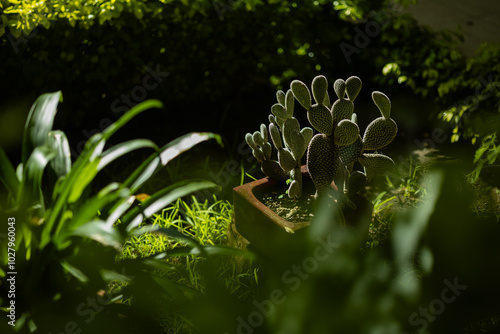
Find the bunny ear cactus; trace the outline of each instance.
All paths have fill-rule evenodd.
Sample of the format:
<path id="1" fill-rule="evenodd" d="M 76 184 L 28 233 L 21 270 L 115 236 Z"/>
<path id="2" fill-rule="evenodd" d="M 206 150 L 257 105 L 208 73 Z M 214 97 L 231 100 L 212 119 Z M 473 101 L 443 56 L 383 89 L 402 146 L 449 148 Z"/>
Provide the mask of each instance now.
<path id="1" fill-rule="evenodd" d="M 391 108 L 391 103 L 388 97 L 380 92 L 376 91 L 372 93 L 372 98 L 382 115 L 382 117 L 377 118 L 368 125 L 365 131 L 363 139 L 364 145 L 364 150 L 378 150 L 388 145 L 395 137 L 397 133 L 397 125 L 394 120 L 390 118 Z"/>
<path id="2" fill-rule="evenodd" d="M 345 81 L 341 79 L 337 79 L 334 84 L 334 89 L 338 98 L 334 103 L 332 107 L 332 116 L 334 117 L 334 121 L 337 123 L 344 119 L 351 119 L 354 109 L 354 105 L 352 101 L 345 98 L 346 85 Z"/>
<path id="3" fill-rule="evenodd" d="M 341 148 L 340 153 L 341 159 L 344 165 L 351 171 L 355 161 L 359 161 L 364 167 L 366 172 L 366 176 L 368 180 L 372 179 L 375 175 L 383 174 L 391 170 L 395 165 L 392 159 L 382 154 L 366 153 L 363 151 L 378 150 L 388 145 L 395 137 L 397 133 L 397 125 L 394 120 L 390 118 L 391 106 L 390 99 L 383 93 L 376 91 L 372 93 L 372 98 L 375 104 L 381 113 L 382 117 L 377 118 L 368 125 L 365 131 L 363 138 L 359 137 L 352 145 L 346 146 Z M 352 120 L 356 121 L 357 117 L 354 113 Z"/>
<path id="4" fill-rule="evenodd" d="M 313 129 L 306 127 L 301 129 L 298 120 L 293 117 L 295 99 L 291 89 L 285 94 L 281 89 L 275 94 L 278 102 L 271 107 L 271 115 L 269 115 L 269 133 L 272 141 L 277 151 L 278 160 L 271 160 L 271 146 L 267 139 L 267 130 L 264 124 L 261 127 L 261 131 L 246 135 L 247 144 L 252 148 L 254 155 L 261 164 L 262 171 L 268 176 L 279 181 L 283 181 L 290 178 L 292 180 L 289 187 L 288 194 L 290 198 L 299 198 L 302 193 L 302 174 L 300 170 L 301 161 L 306 151 L 313 134 Z M 264 138 L 263 132 L 266 132 L 266 137 Z"/>
<path id="5" fill-rule="evenodd" d="M 339 99 L 330 107 L 329 105 L 330 101 L 327 89 L 329 84 L 325 76 L 318 76 L 313 79 L 311 86 L 312 88 L 312 95 L 316 103 L 312 105 L 311 94 L 307 86 L 302 82 L 298 80 L 291 81 L 291 90 L 298 101 L 307 111 L 307 116 L 310 123 L 319 133 L 314 136 L 310 142 L 307 153 L 307 164 L 309 173 L 314 183 L 318 195 L 327 192 L 331 187 L 332 183 L 339 172 L 340 147 L 353 144 L 359 137 L 359 129 L 357 125 L 350 120 L 354 108 L 352 102 L 345 98 L 346 83 L 342 80 L 337 80 L 334 85 L 334 89 Z"/>
<path id="6" fill-rule="evenodd" d="M 277 161 L 271 159 L 272 151 L 272 146 L 268 141 L 267 128 L 265 124 L 261 124 L 260 131 L 261 132 L 257 131 L 252 134 L 248 132 L 245 137 L 246 142 L 252 149 L 252 153 L 257 160 L 261 165 L 261 169 L 263 173 L 270 177 L 279 181 L 285 181 L 288 177 L 287 173 L 284 172 Z"/>
<path id="7" fill-rule="evenodd" d="M 300 125 L 297 119 L 293 117 L 294 103 L 294 96 L 290 89 L 286 94 L 283 92 L 277 94 L 278 104 L 273 105 L 272 112 L 274 117 L 270 117 L 271 122 L 269 129 L 273 143 L 278 152 L 278 162 L 283 171 L 289 175 L 292 179 L 288 191 L 289 198 L 297 198 L 301 197 L 302 191 L 302 175 L 300 170 L 301 162 L 313 133 L 311 128 L 307 128 L 300 129 Z"/>
<path id="8" fill-rule="evenodd" d="M 362 83 L 360 77 L 352 76 L 346 80 L 338 79 L 332 84 L 337 99 L 331 104 L 328 92 L 328 79 L 321 75 L 313 79 L 310 90 L 306 84 L 299 80 L 293 80 L 288 91 L 278 91 L 276 95 L 277 103 L 272 106 L 269 118 L 269 134 L 278 154 L 278 160 L 271 160 L 271 146 L 264 134 L 266 127 L 261 124 L 261 130 L 247 136 L 247 141 L 262 166 L 263 171 L 269 176 L 275 178 L 290 178 L 291 182 L 288 191 L 289 198 L 299 198 L 302 192 L 302 177 L 300 166 L 303 155 L 307 153 L 307 168 L 316 189 L 316 197 L 331 191 L 334 182 L 341 196 L 335 196 L 341 200 L 345 189 L 348 196 L 356 194 L 363 188 L 365 183 L 375 175 L 384 173 L 394 167 L 394 162 L 388 157 L 382 154 L 366 152 L 378 150 L 388 145 L 397 135 L 397 124 L 390 118 L 391 102 L 386 95 L 378 91 L 372 92 L 372 99 L 382 115 L 370 123 L 362 138 L 357 122 L 357 116 L 354 112 L 354 101 L 360 93 Z M 295 99 L 307 112 L 307 117 L 312 127 L 300 128 L 299 122 L 293 117 Z M 364 172 L 352 170 L 357 161 L 364 167 Z M 313 128 L 318 132 L 314 136 Z"/>

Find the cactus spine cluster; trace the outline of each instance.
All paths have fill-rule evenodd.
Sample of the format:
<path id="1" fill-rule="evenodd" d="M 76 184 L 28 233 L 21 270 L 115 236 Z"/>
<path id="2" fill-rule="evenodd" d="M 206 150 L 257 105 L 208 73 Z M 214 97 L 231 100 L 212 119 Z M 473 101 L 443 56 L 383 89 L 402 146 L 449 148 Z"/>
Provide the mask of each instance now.
<path id="1" fill-rule="evenodd" d="M 253 150 L 253 154 L 261 164 L 263 172 L 270 177 L 280 180 L 292 178 L 288 192 L 289 198 L 299 198 L 302 192 L 302 179 L 300 171 L 301 159 L 307 150 L 307 168 L 316 189 L 316 196 L 320 196 L 331 191 L 333 181 L 342 195 L 346 192 L 348 196 L 356 193 L 363 188 L 366 181 L 378 174 L 384 174 L 394 166 L 394 162 L 387 156 L 374 152 L 387 146 L 397 135 L 397 126 L 394 120 L 390 118 L 391 102 L 385 94 L 377 91 L 372 93 L 372 98 L 382 115 L 368 125 L 362 138 L 357 122 L 357 116 L 354 112 L 354 101 L 361 90 L 362 82 L 357 76 L 351 76 L 347 80 L 337 79 L 333 85 L 337 100 L 332 105 L 328 92 L 328 82 L 325 76 L 320 75 L 314 78 L 311 85 L 312 95 L 307 85 L 298 80 L 293 80 L 286 94 L 281 90 L 277 92 L 277 103 L 272 106 L 268 129 L 272 142 L 278 153 L 278 160 L 271 160 L 272 148 L 268 139 L 267 127 L 262 123 L 260 131 L 246 135 L 246 141 Z M 313 129 L 306 127 L 301 130 L 298 120 L 293 117 L 295 98 L 307 112 L 307 117 L 312 127 L 318 132 L 313 136 Z M 363 171 L 352 170 L 356 162 L 363 166 Z"/>

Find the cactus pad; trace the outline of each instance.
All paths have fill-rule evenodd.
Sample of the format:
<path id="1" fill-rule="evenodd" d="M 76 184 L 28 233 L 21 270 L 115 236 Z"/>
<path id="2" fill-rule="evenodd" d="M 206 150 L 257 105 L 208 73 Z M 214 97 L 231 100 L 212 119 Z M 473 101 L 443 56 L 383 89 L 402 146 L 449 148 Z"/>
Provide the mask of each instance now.
<path id="1" fill-rule="evenodd" d="M 278 90 L 276 94 L 276 96 L 278 103 L 284 107 L 285 107 L 285 94 L 282 90 Z"/>
<path id="2" fill-rule="evenodd" d="M 245 140 L 248 145 L 254 150 L 258 148 L 253 139 L 253 135 L 251 133 L 247 133 L 245 136 Z"/>
<path id="3" fill-rule="evenodd" d="M 340 121 L 335 129 L 334 133 L 334 137 L 335 145 L 344 146 L 352 144 L 356 141 L 359 136 L 359 129 L 357 125 L 353 122 L 347 119 Z"/>
<path id="4" fill-rule="evenodd" d="M 328 86 L 328 82 L 326 77 L 322 75 L 318 76 L 317 76 L 313 79 L 311 87 L 312 87 L 312 91 L 315 101 L 319 104 L 323 104 L 324 101 L 327 93 Z"/>
<path id="5" fill-rule="evenodd" d="M 290 148 L 297 165 L 300 165 L 301 158 L 302 158 L 307 148 L 306 143 L 304 138 L 300 132 L 296 130 L 294 130 L 291 134 L 290 136 L 291 142 Z"/>
<path id="6" fill-rule="evenodd" d="M 259 146 L 263 146 L 265 142 L 263 137 L 260 131 L 257 131 L 253 133 L 252 138 L 255 144 L 257 144 Z"/>
<path id="7" fill-rule="evenodd" d="M 385 119 L 389 119 L 390 118 L 391 108 L 391 102 L 389 98 L 383 93 L 378 91 L 374 91 L 372 94 L 372 98 L 375 104 L 378 108 Z"/>
<path id="8" fill-rule="evenodd" d="M 386 119 L 381 116 L 370 123 L 367 127 L 364 134 L 363 138 L 364 146 L 364 150 L 377 150 L 382 148 L 386 146 L 396 137 L 397 133 L 397 125 L 394 120 L 390 119 Z"/>
<path id="9" fill-rule="evenodd" d="M 263 173 L 271 178 L 276 180 L 282 182 L 288 179 L 288 174 L 284 172 L 277 161 L 273 160 L 264 160 L 261 165 L 261 169 Z"/>
<path id="10" fill-rule="evenodd" d="M 322 133 L 326 135 L 331 135 L 333 128 L 333 119 L 329 109 L 325 106 L 320 104 L 316 104 L 311 106 L 308 112 L 307 116 L 310 123 L 317 131 Z"/>
<path id="11" fill-rule="evenodd" d="M 289 172 L 290 171 L 295 167 L 296 163 L 296 162 L 292 154 L 289 150 L 285 148 L 282 148 L 278 150 L 278 160 L 281 167 L 285 172 Z"/>
<path id="12" fill-rule="evenodd" d="M 309 90 L 307 86 L 302 82 L 298 80 L 295 80 L 291 82 L 291 89 L 293 93 L 293 94 L 299 103 L 308 111 L 311 106 L 311 95 Z"/>
<path id="13" fill-rule="evenodd" d="M 268 132 L 267 128 L 265 124 L 261 124 L 260 128 L 260 132 L 263 138 L 264 142 L 268 142 Z"/>
<path id="14" fill-rule="evenodd" d="M 354 171 L 350 176 L 348 182 L 347 190 L 349 195 L 359 192 L 365 186 L 367 179 L 366 175 L 363 173 L 359 171 Z"/>
<path id="15" fill-rule="evenodd" d="M 300 132 L 304 138 L 306 146 L 307 147 L 312 138 L 314 134 L 314 132 L 312 128 L 308 127 L 304 127 Z"/>
<path id="16" fill-rule="evenodd" d="M 344 119 L 346 119 L 350 120 L 352 117 L 354 109 L 354 105 L 351 101 L 344 99 L 340 99 L 336 101 L 335 101 L 332 107 L 331 111 L 334 121 L 335 124 L 339 122 Z"/>
<path id="17" fill-rule="evenodd" d="M 339 99 L 345 99 L 345 91 L 346 87 L 345 82 L 343 79 L 337 79 L 334 83 L 334 90 L 336 94 Z"/>
<path id="18" fill-rule="evenodd" d="M 253 155 L 259 163 L 261 163 L 265 160 L 265 156 L 261 149 L 253 149 L 252 152 Z"/>
<path id="19" fill-rule="evenodd" d="M 356 161 L 357 161 L 363 150 L 363 144 L 361 136 L 358 135 L 358 138 L 353 144 L 341 147 L 340 148 L 340 158 L 344 166 L 349 166 Z"/>
<path id="20" fill-rule="evenodd" d="M 294 111 L 294 105 L 295 101 L 293 93 L 290 88 L 286 94 L 285 98 L 285 102 L 284 104 L 287 117 L 288 118 L 289 118 L 293 117 Z"/>
<path id="21" fill-rule="evenodd" d="M 283 137 L 286 147 L 290 148 L 291 146 L 291 133 L 294 131 L 300 131 L 300 125 L 297 119 L 293 118 L 290 118 L 285 121 L 283 125 L 282 131 L 283 133 Z"/>
<path id="22" fill-rule="evenodd" d="M 307 162 L 308 170 L 317 191 L 317 194 L 320 195 L 325 192 L 330 188 L 331 184 L 338 172 L 338 165 L 339 153 L 338 146 L 336 146 L 331 138 L 323 134 L 316 134 L 310 142 L 307 154 Z"/>
<path id="23" fill-rule="evenodd" d="M 393 160 L 387 156 L 382 154 L 370 153 L 364 153 L 359 158 L 360 163 L 365 167 L 367 177 L 370 179 L 376 175 L 382 175 L 390 171 L 394 168 L 395 164 Z"/>
<path id="24" fill-rule="evenodd" d="M 300 189 L 301 188 L 298 182 L 294 180 L 290 183 L 290 185 L 288 190 L 288 194 L 289 198 L 294 198 L 299 197 L 301 196 L 298 196 Z"/>
<path id="25" fill-rule="evenodd" d="M 263 152 L 266 159 L 271 159 L 272 149 L 271 143 L 267 142 L 261 147 L 262 152 Z"/>
<path id="26" fill-rule="evenodd" d="M 283 146 L 279 129 L 278 128 L 275 124 L 271 123 L 269 126 L 269 130 L 271 137 L 273 143 L 276 148 L 276 149 L 280 150 L 279 149 L 283 148 Z"/>
<path id="27" fill-rule="evenodd" d="M 277 103 L 271 107 L 271 111 L 274 116 L 276 116 L 276 118 L 283 120 L 287 119 L 287 115 L 285 110 L 283 106 L 281 104 Z"/>
<path id="28" fill-rule="evenodd" d="M 300 167 L 295 167 L 291 172 L 291 176 L 293 181 L 291 183 L 288 190 L 288 196 L 291 198 L 300 198 L 302 194 L 302 175 Z"/>
<path id="29" fill-rule="evenodd" d="M 355 76 L 350 76 L 346 81 L 346 92 L 348 97 L 351 102 L 354 102 L 355 99 L 358 95 L 361 89 L 362 85 L 361 79 L 359 77 Z"/>

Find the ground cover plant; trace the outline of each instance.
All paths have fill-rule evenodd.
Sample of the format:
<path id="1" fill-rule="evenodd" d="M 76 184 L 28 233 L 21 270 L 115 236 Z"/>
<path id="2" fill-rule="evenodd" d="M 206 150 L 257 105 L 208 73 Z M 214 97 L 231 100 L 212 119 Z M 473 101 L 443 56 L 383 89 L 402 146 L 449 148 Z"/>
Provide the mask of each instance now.
<path id="1" fill-rule="evenodd" d="M 154 215 L 152 224 L 164 228 L 174 228 L 184 234 L 191 237 L 204 246 L 228 245 L 227 231 L 232 221 L 233 215 L 231 202 L 214 198 L 200 202 L 193 195 L 189 201 L 179 199 L 173 204 L 162 210 L 161 214 Z M 170 239 L 166 236 L 153 233 L 147 233 L 137 237 L 133 237 L 126 241 L 120 259 L 141 258 L 150 258 L 166 252 L 171 257 L 167 260 L 172 266 L 172 270 L 160 273 L 172 281 L 193 288 L 192 294 L 205 293 L 207 288 L 200 262 L 204 259 L 198 254 L 187 254 L 184 242 Z M 257 282 L 258 268 L 252 266 L 250 262 L 245 262 L 243 266 L 238 266 L 233 257 L 220 257 L 213 262 L 216 267 L 215 277 L 221 281 L 228 293 L 234 296 L 240 301 L 254 300 L 257 290 Z M 191 318 L 190 311 L 175 318 L 168 314 L 162 316 L 163 321 L 162 326 L 166 333 L 178 333 L 195 332 L 196 330 Z"/>

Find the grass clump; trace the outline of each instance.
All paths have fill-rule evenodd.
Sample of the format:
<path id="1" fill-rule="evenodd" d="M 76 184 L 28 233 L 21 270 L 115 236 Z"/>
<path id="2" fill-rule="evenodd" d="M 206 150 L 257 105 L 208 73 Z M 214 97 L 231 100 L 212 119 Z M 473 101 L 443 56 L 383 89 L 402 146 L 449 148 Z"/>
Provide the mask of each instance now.
<path id="1" fill-rule="evenodd" d="M 155 269 L 154 274 L 164 276 L 174 283 L 188 288 L 186 293 L 190 299 L 195 300 L 197 295 L 209 293 L 209 288 L 205 277 L 207 261 L 202 255 L 189 251 L 184 242 L 156 232 L 150 232 L 137 237 L 130 237 L 124 245 L 120 260 L 139 258 L 153 258 L 164 257 L 164 262 L 169 265 L 170 270 Z M 227 246 L 227 231 L 232 221 L 233 215 L 233 209 L 230 201 L 217 199 L 215 194 L 211 200 L 206 199 L 202 201 L 193 196 L 188 199 L 179 199 L 160 213 L 152 217 L 149 223 L 162 228 L 173 228 L 197 241 L 201 246 Z M 211 258 L 210 266 L 214 269 L 215 278 L 227 292 L 238 300 L 251 300 L 257 294 L 258 270 L 249 262 L 245 262 L 244 267 L 235 265 L 234 257 L 222 256 Z M 160 317 L 164 331 L 168 333 L 191 333 L 196 331 L 188 315 L 181 313 L 177 314 L 166 314 Z"/>

